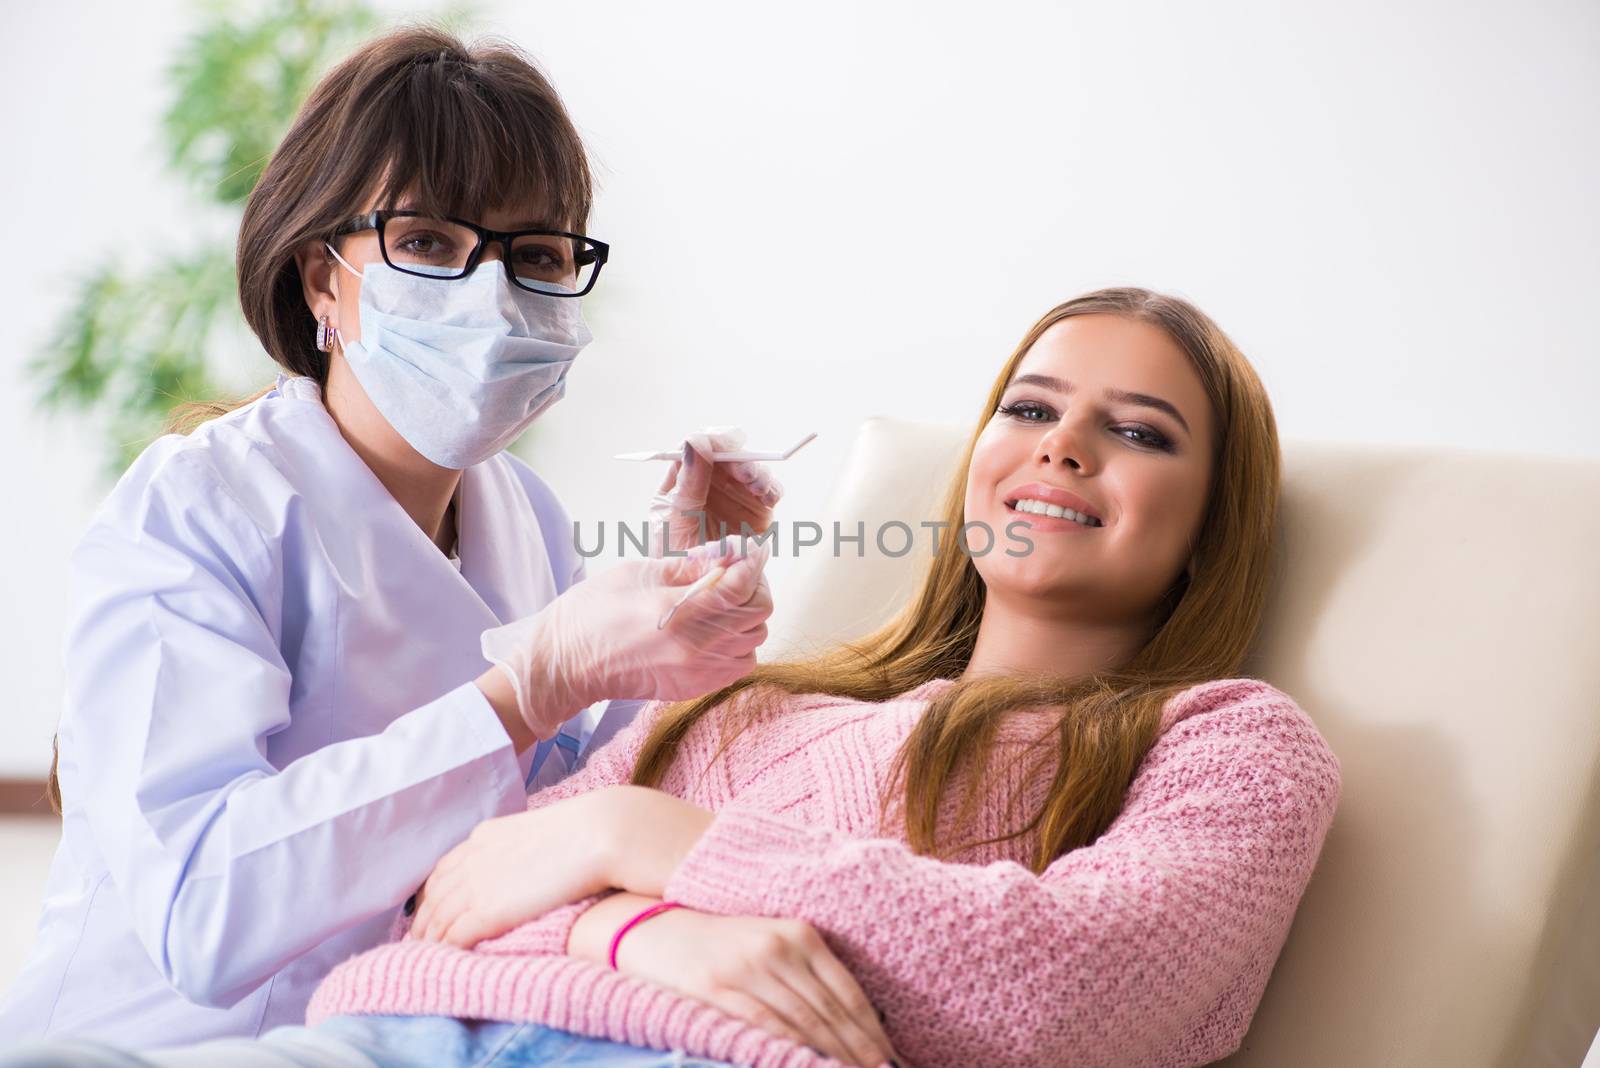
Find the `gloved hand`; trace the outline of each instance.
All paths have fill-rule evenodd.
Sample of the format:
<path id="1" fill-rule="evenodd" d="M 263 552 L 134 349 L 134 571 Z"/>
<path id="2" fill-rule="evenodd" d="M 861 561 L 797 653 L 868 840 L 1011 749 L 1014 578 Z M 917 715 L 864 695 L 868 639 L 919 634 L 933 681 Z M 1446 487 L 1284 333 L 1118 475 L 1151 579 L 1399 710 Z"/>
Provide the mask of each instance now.
<path id="1" fill-rule="evenodd" d="M 741 522 L 758 534 L 770 526 L 773 509 L 783 490 L 763 462 L 712 462 L 710 456 L 717 451 L 734 451 L 741 447 L 746 436 L 738 427 L 712 427 L 687 435 L 683 459 L 672 464 L 649 508 L 650 556 L 662 556 L 666 551 L 679 552 L 724 535 L 737 538 L 743 531 Z"/>
<path id="2" fill-rule="evenodd" d="M 763 570 L 771 551 L 767 542 L 746 547 L 729 539 L 696 547 L 685 556 L 627 561 L 573 586 L 536 614 L 481 634 L 482 654 L 510 677 L 523 721 L 540 741 L 553 736 L 560 724 L 584 707 L 600 699 L 684 699 L 700 696 L 740 679 L 756 665 L 755 650 L 765 641 L 772 600 Z M 661 629 L 658 623 L 692 583 L 724 564 L 727 572 L 712 586 L 697 591 Z"/>

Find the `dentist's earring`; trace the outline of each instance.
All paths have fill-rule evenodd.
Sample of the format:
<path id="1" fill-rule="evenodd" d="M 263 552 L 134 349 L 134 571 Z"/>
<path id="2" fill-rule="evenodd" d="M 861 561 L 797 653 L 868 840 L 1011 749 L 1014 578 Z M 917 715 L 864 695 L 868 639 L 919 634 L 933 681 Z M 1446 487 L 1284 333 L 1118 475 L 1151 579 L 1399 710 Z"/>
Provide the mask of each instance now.
<path id="1" fill-rule="evenodd" d="M 331 353 L 334 347 L 334 342 L 337 336 L 337 328 L 330 326 L 329 317 L 325 315 L 319 318 L 316 335 L 316 346 L 321 351 Z"/>

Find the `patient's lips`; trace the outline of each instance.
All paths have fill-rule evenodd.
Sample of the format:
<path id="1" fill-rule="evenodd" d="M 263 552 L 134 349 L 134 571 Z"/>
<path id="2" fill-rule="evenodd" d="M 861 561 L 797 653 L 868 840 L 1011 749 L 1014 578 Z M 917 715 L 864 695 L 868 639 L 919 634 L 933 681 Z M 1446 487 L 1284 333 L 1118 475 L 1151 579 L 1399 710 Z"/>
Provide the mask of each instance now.
<path id="1" fill-rule="evenodd" d="M 1008 511 L 1024 516 L 1029 525 L 1041 530 L 1095 530 L 1105 525 L 1097 509 L 1082 498 L 1060 488 L 1035 482 L 1015 487 L 1005 493 L 1005 505 Z"/>

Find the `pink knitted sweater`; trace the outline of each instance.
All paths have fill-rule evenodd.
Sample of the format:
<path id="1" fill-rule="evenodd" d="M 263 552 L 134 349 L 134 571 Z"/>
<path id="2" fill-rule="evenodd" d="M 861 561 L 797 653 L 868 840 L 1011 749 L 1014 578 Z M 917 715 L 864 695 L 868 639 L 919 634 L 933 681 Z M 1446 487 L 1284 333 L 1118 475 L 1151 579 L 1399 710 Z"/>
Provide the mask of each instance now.
<path id="1" fill-rule="evenodd" d="M 1256 679 L 1225 679 L 1190 688 L 1166 703 L 1159 739 L 1141 764 L 1118 817 L 1095 843 L 1063 854 L 1038 876 L 1025 867 L 1034 838 L 974 848 L 955 862 L 918 856 L 897 839 L 877 836 L 880 795 L 890 759 L 944 679 L 878 705 L 820 696 L 787 699 L 784 713 L 745 733 L 704 776 L 719 737 L 713 713 L 691 730 L 662 788 L 715 812 L 717 817 L 669 881 L 665 897 L 709 913 L 799 918 L 816 927 L 885 1017 L 885 1029 L 908 1067 L 1185 1066 L 1208 1063 L 1238 1049 L 1268 980 L 1334 815 L 1340 789 L 1339 763 L 1311 721 L 1286 694 Z M 761 1068 L 820 1068 L 838 1063 L 652 983 L 565 955 L 568 932 L 591 898 L 553 911 L 468 951 L 409 939 L 378 947 L 337 967 L 312 998 L 310 1023 L 337 1014 L 436 1014 L 544 1024 L 581 1034 Z M 1049 723 L 1018 716 L 1001 731 L 996 763 L 1010 778 L 978 815 L 973 839 L 1013 830 L 1044 794 L 1055 764 L 1037 765 L 1028 743 Z M 646 731 L 661 706 L 651 705 L 568 779 L 530 798 L 530 808 L 628 779 Z"/>

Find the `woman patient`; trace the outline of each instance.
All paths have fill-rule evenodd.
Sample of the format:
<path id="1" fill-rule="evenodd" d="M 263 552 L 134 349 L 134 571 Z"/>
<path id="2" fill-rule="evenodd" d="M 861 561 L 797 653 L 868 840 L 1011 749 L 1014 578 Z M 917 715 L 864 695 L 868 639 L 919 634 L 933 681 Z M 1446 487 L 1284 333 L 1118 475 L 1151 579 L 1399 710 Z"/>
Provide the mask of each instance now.
<path id="1" fill-rule="evenodd" d="M 740 682 L 692 702 L 652 705 L 569 779 L 530 798 L 528 812 L 483 823 L 428 878 L 405 936 L 340 965 L 314 997 L 308 1029 L 282 1028 L 251 1047 L 261 1064 L 680 1064 L 973 1066 L 1200 1065 L 1239 1048 L 1315 864 L 1340 794 L 1339 763 L 1303 710 L 1270 684 L 1235 677 L 1261 617 L 1279 489 L 1279 450 L 1270 403 L 1250 365 L 1213 321 L 1185 301 L 1134 288 L 1096 291 L 1053 309 L 1029 331 L 993 386 L 945 507 L 946 531 L 916 597 L 881 631 L 805 662 L 764 665 Z M 662 900 L 674 906 L 626 926 Z"/>

